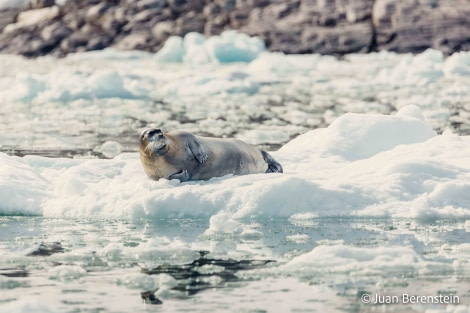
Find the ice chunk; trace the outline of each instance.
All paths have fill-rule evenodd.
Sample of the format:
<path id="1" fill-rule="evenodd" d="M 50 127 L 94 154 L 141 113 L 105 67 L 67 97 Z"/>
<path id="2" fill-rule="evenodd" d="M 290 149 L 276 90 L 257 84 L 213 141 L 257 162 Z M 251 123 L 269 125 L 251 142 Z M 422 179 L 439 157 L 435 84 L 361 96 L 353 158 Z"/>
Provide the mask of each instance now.
<path id="1" fill-rule="evenodd" d="M 257 145 L 264 144 L 270 144 L 283 143 L 289 139 L 289 135 L 286 131 L 278 130 L 274 130 L 272 129 L 270 130 L 262 128 L 260 129 L 252 130 L 242 133 L 236 137 L 251 144 Z"/>
<path id="2" fill-rule="evenodd" d="M 352 113 L 348 113 L 335 120 L 327 129 L 321 129 L 322 136 L 318 136 L 317 131 L 312 131 L 291 141 L 280 150 L 284 151 L 295 150 L 300 150 L 300 147 L 310 147 L 315 150 L 309 152 L 313 153 L 321 152 L 324 154 L 338 156 L 348 160 L 357 160 L 371 157 L 381 152 L 389 150 L 401 144 L 409 144 L 421 142 L 428 140 L 436 135 L 435 131 L 420 118 L 411 117 L 408 112 L 412 112 L 416 115 L 415 109 L 405 107 L 396 116 L 378 115 L 364 115 Z M 303 154 L 310 150 L 305 149 Z"/>
<path id="3" fill-rule="evenodd" d="M 311 251 L 293 259 L 283 267 L 288 271 L 312 271 L 312 266 L 321 271 L 327 268 L 329 272 L 343 272 L 369 270 L 385 268 L 389 270 L 393 268 L 397 270 L 402 270 L 417 267 L 419 262 L 421 261 L 419 256 L 411 247 L 380 247 L 370 248 L 354 247 L 342 245 L 322 245 L 316 247 Z"/>
<path id="4" fill-rule="evenodd" d="M 79 266 L 69 265 L 61 265 L 50 269 L 48 272 L 49 279 L 61 281 L 70 281 L 79 279 L 87 275 L 87 274 L 86 270 Z"/>
<path id="5" fill-rule="evenodd" d="M 470 76 L 470 52 L 459 52 L 452 55 L 445 61 L 445 65 L 444 70 L 446 77 L 461 76 Z"/>
<path id="6" fill-rule="evenodd" d="M 0 199 L 1 203 L 0 210 L 0 215 L 13 215 L 18 214 L 22 215 L 26 214 L 31 215 L 42 215 L 41 203 L 46 197 L 50 196 L 51 188 L 51 184 L 33 168 L 22 159 L 17 157 L 10 157 L 5 154 L 0 152 Z"/>
<path id="7" fill-rule="evenodd" d="M 162 49 L 155 54 L 154 59 L 156 62 L 165 63 L 182 63 L 185 52 L 183 44 L 183 39 L 178 36 L 172 36 L 167 39 Z"/>
<path id="8" fill-rule="evenodd" d="M 249 62 L 257 58 L 259 54 L 265 51 L 265 47 L 264 42 L 257 37 L 251 37 L 245 34 L 239 33 L 233 30 L 224 32 L 219 36 L 214 36 L 209 38 L 206 43 L 207 50 L 212 57 L 214 59 L 221 63 L 242 62 Z"/>
<path id="9" fill-rule="evenodd" d="M 194 32 L 189 32 L 184 38 L 183 43 L 185 51 L 183 58 L 183 62 L 186 64 L 195 66 L 207 64 L 215 62 L 215 60 L 210 56 L 205 43 L 205 38 L 202 34 Z"/>
<path id="10" fill-rule="evenodd" d="M 397 112 L 396 116 L 402 117 L 406 117 L 406 116 L 415 118 L 420 120 L 425 123 L 425 119 L 420 110 L 416 105 L 409 105 L 402 108 L 401 108 L 399 112 Z"/>
<path id="11" fill-rule="evenodd" d="M 249 62 L 257 58 L 265 49 L 264 42 L 257 37 L 251 37 L 245 34 L 238 33 L 237 31 L 225 31 L 219 36 L 213 36 L 206 40 L 202 34 L 193 32 L 189 33 L 183 38 L 175 36 L 169 38 L 165 43 L 163 48 L 155 54 L 154 60 L 160 63 L 183 62 L 194 66 L 215 63 Z"/>
<path id="12" fill-rule="evenodd" d="M 115 141 L 107 141 L 100 146 L 96 148 L 95 147 L 95 151 L 103 153 L 104 156 L 108 158 L 113 158 L 121 153 L 122 153 L 123 148 L 121 144 Z"/>
<path id="13" fill-rule="evenodd" d="M 394 85 L 425 85 L 435 81 L 444 76 L 443 68 L 444 66 L 444 60 L 442 52 L 431 49 L 429 49 L 416 56 L 410 55 L 404 55 L 395 67 L 388 69 L 384 69 L 380 78 Z"/>

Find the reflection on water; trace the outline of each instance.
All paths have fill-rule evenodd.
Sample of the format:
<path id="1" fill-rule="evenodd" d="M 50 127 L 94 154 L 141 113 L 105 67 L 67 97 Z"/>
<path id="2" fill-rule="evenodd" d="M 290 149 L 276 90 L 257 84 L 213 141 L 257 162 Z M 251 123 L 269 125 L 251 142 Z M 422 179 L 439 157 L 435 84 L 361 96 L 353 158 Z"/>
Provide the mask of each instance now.
<path id="1" fill-rule="evenodd" d="M 366 218 L 321 218 L 299 221 L 285 219 L 267 220 L 239 220 L 240 225 L 259 231 L 262 236 L 247 236 L 230 234 L 209 236 L 203 234 L 208 225 L 208 221 L 195 219 L 149 220 L 129 221 L 121 220 L 53 219 L 38 217 L 1 217 L 0 222 L 0 290 L 0 305 L 11 305 L 26 299 L 47 299 L 62 312 L 87 311 L 120 312 L 144 309 L 142 302 L 155 303 L 161 300 L 165 309 L 175 312 L 191 303 L 189 310 L 194 312 L 213 309 L 252 307 L 258 308 L 273 305 L 265 310 L 277 312 L 272 297 L 284 299 L 288 310 L 304 309 L 314 311 L 324 305 L 336 312 L 410 312 L 410 306 L 367 305 L 360 301 L 364 293 L 387 295 L 400 294 L 404 292 L 431 295 L 447 293 L 458 295 L 462 304 L 469 304 L 470 272 L 469 268 L 468 231 L 464 222 L 456 220 L 426 221 Z M 325 261 L 322 256 L 315 256 L 315 251 L 335 252 Z M 301 293 L 307 285 L 316 293 L 310 295 Z M 386 252 L 394 249 L 408 253 L 404 256 Z M 241 290 L 247 290 L 245 297 L 238 296 Z M 299 298 L 288 301 L 292 294 Z M 444 308 L 435 305 L 427 308 Z"/>

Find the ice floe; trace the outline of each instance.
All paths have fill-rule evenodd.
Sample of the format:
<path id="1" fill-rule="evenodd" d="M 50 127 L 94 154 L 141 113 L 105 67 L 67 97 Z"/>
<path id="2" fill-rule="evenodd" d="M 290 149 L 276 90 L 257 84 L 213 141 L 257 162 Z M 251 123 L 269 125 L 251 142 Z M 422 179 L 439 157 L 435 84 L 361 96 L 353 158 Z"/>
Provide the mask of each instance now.
<path id="1" fill-rule="evenodd" d="M 441 217 L 470 217 L 470 204 L 466 196 L 470 188 L 469 137 L 456 135 L 449 132 L 438 136 L 426 122 L 416 106 L 407 106 L 394 115 L 345 113 L 328 127 L 310 131 L 296 138 L 272 154 L 283 164 L 285 174 L 262 174 L 236 177 L 230 176 L 203 181 L 182 183 L 176 180 L 151 181 L 144 173 L 137 153 L 124 153 L 110 160 L 52 159 L 37 156 L 15 157 L 1 154 L 2 192 L 0 212 L 5 215 L 16 214 L 81 217 L 124 217 L 129 218 L 152 217 L 210 217 L 210 231 L 237 232 L 236 224 L 229 220 L 253 216 L 275 216 L 286 217 L 307 214 L 315 216 L 382 216 L 424 218 Z"/>

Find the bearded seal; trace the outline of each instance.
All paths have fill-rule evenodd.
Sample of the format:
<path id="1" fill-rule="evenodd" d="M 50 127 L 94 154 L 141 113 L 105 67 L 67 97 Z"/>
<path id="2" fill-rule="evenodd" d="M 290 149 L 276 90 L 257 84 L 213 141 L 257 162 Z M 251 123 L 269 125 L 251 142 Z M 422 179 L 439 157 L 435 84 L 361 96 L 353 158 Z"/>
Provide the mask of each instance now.
<path id="1" fill-rule="evenodd" d="M 282 166 L 267 152 L 237 139 L 223 139 L 197 136 L 183 131 L 164 133 L 159 129 L 152 128 L 143 130 L 140 136 L 140 158 L 144 169 L 147 175 L 154 180 L 164 179 L 178 179 L 182 182 L 192 180 L 207 180 L 211 178 L 224 176 L 229 174 L 240 175 L 259 173 L 283 173 Z"/>

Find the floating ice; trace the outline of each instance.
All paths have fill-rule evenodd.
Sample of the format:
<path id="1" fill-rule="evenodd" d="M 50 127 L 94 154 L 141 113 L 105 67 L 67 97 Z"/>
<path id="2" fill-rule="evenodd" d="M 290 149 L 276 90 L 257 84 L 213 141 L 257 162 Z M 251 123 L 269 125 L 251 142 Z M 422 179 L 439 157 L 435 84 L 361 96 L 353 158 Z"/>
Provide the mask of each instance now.
<path id="1" fill-rule="evenodd" d="M 251 62 L 248 68 L 251 74 L 255 76 L 260 76 L 264 79 L 271 80 L 283 79 L 282 75 L 297 73 L 299 73 L 307 75 L 311 71 L 317 68 L 320 62 L 328 62 L 329 60 L 334 58 L 328 56 L 310 55 L 303 55 L 293 56 L 285 55 L 282 53 L 263 53 Z"/>
<path id="2" fill-rule="evenodd" d="M 236 220 L 251 216 L 290 217 L 296 222 L 303 216 L 353 216 L 357 215 L 423 217 L 470 217 L 470 204 L 466 198 L 469 188 L 470 167 L 466 161 L 470 156 L 469 137 L 453 135 L 438 136 L 425 122 L 415 107 L 406 107 L 394 116 L 370 114 L 345 114 L 327 128 L 312 131 L 298 137 L 273 154 L 283 165 L 285 173 L 215 178 L 209 181 L 180 183 L 176 180 L 152 181 L 145 176 L 137 153 L 122 154 L 111 160 L 89 160 L 49 159 L 29 156 L 22 159 L 2 154 L 3 185 L 0 212 L 7 215 L 22 214 L 40 214 L 44 216 L 154 218 L 182 217 L 186 216 L 210 218 L 209 234 L 221 232 L 244 233 L 237 226 Z M 23 195 L 15 199 L 11 194 Z"/>
<path id="3" fill-rule="evenodd" d="M 445 65 L 444 72 L 447 77 L 458 76 L 470 76 L 470 54 L 467 52 L 458 52 L 460 53 L 455 53 L 446 60 Z"/>
<path id="4" fill-rule="evenodd" d="M 192 32 L 185 35 L 184 39 L 176 36 L 170 37 L 166 42 L 163 47 L 155 56 L 155 60 L 160 63 L 183 62 L 187 64 L 195 66 L 214 63 L 249 62 L 257 58 L 259 54 L 266 50 L 264 44 L 258 37 L 250 37 L 245 34 L 239 33 L 236 31 L 225 31 L 219 36 L 213 36 L 206 40 L 202 34 Z"/>
<path id="5" fill-rule="evenodd" d="M 6 305 L 2 305 L 2 309 L 4 309 L 4 312 L 27 313 L 33 312 L 38 313 L 51 313 L 60 312 L 55 309 L 53 305 L 47 305 L 41 297 L 25 299 L 11 303 L 7 303 Z"/>
<path id="6" fill-rule="evenodd" d="M 309 240 L 309 236 L 304 234 L 298 234 L 296 235 L 287 236 L 286 238 L 286 242 L 287 241 L 298 243 L 303 243 L 308 241 Z"/>
<path id="7" fill-rule="evenodd" d="M 117 279 L 116 284 L 119 285 L 123 285 L 130 289 L 150 290 L 154 290 L 158 289 L 159 283 L 158 276 L 152 276 L 144 274 L 134 274 L 132 275 L 128 275 L 122 278 Z"/>
<path id="8" fill-rule="evenodd" d="M 251 37 L 245 34 L 239 33 L 236 31 L 225 31 L 219 36 L 212 36 L 207 40 L 206 45 L 210 56 L 221 63 L 242 62 L 249 62 L 257 58 L 259 54 L 265 50 L 264 42 L 257 37 Z"/>
<path id="9" fill-rule="evenodd" d="M 400 144 L 408 144 L 422 142 L 428 140 L 436 135 L 432 128 L 419 118 L 412 116 L 406 116 L 403 109 L 395 116 L 383 116 L 365 115 L 350 113 L 344 115 L 336 120 L 327 128 L 324 138 L 318 136 L 316 131 L 311 131 L 295 139 L 282 148 L 282 151 L 296 150 L 304 154 L 321 152 L 335 156 L 339 156 L 349 160 L 357 160 L 365 158 L 369 158 L 383 151 L 387 151 Z M 301 147 L 305 147 L 303 152 Z"/>
<path id="10" fill-rule="evenodd" d="M 87 275 L 87 274 L 86 270 L 79 266 L 61 265 L 59 265 L 49 270 L 48 273 L 49 279 L 62 281 L 66 282 L 76 280 L 81 278 Z"/>
<path id="11" fill-rule="evenodd" d="M 22 284 L 16 280 L 4 276 L 0 276 L 0 290 L 3 289 L 11 289 L 18 288 L 22 286 Z"/>
<path id="12" fill-rule="evenodd" d="M 100 152 L 107 158 L 111 158 L 115 157 L 121 153 L 123 149 L 122 145 L 115 141 L 107 141 L 104 143 L 99 147 L 95 148 L 95 151 Z"/>
<path id="13" fill-rule="evenodd" d="M 319 217 L 315 214 L 311 213 L 299 213 L 291 216 L 290 215 L 289 222 L 292 224 L 298 226 L 310 226 L 314 225 L 315 218 Z"/>
<path id="14" fill-rule="evenodd" d="M 184 55 L 183 38 L 176 36 L 172 36 L 168 38 L 163 47 L 154 57 L 155 61 L 163 63 L 182 63 Z"/>
<path id="15" fill-rule="evenodd" d="M 172 101 L 182 97 L 196 97 L 202 95 L 206 97 L 214 96 L 218 94 L 241 94 L 252 95 L 259 91 L 259 84 L 243 73 L 236 72 L 227 74 L 223 73 L 218 75 L 208 74 L 209 75 L 202 74 L 197 77 L 190 77 L 168 83 L 160 89 L 153 92 L 152 95 L 155 98 L 161 98 Z"/>
<path id="16" fill-rule="evenodd" d="M 254 143 L 273 145 L 284 144 L 291 138 L 315 128 L 326 126 L 346 112 L 389 114 L 410 104 L 417 106 L 432 128 L 439 132 L 466 120 L 466 112 L 459 111 L 459 117 L 453 111 L 453 105 L 464 106 L 470 90 L 467 76 L 464 70 L 469 53 L 463 52 L 444 59 L 439 52 L 430 50 L 418 55 L 401 55 L 385 52 L 362 55 L 347 55 L 343 61 L 330 56 L 310 55 L 287 55 L 263 52 L 249 64 L 241 63 L 206 64 L 196 67 L 183 63 L 172 64 L 155 62 L 151 53 L 134 51 L 122 52 L 111 49 L 73 54 L 61 59 L 46 57 L 33 60 L 11 55 L 0 55 L 3 66 L 0 70 L 0 145 L 32 149 L 56 148 L 63 149 L 92 149 L 110 140 L 129 140 L 130 134 L 143 125 L 156 126 L 168 131 L 179 129 L 219 136 L 239 137 Z M 196 34 L 188 35 L 187 45 L 202 48 L 209 41 Z M 179 44 L 184 51 L 184 40 L 179 37 Z M 137 150 L 137 144 L 133 142 L 130 150 Z M 455 68 L 459 75 L 450 74 Z"/>
<path id="17" fill-rule="evenodd" d="M 48 84 L 47 89 L 40 93 L 37 97 L 37 101 L 41 102 L 52 101 L 69 101 L 77 99 L 118 98 L 132 98 L 136 97 L 125 88 L 122 75 L 116 71 L 112 70 L 98 70 L 93 72 L 80 72 L 72 76 L 72 80 L 67 76 L 71 73 L 66 72 L 49 74 L 56 76 L 56 79 L 48 79 Z M 39 86 L 45 86 L 35 83 Z"/>
<path id="18" fill-rule="evenodd" d="M 183 49 L 182 53 L 183 55 L 182 60 L 185 64 L 195 66 L 208 64 L 216 61 L 217 60 L 212 58 L 205 43 L 205 37 L 199 33 L 192 32 L 185 35 L 183 42 Z M 156 57 L 158 61 L 158 52 Z"/>
<path id="19" fill-rule="evenodd" d="M 328 269 L 328 271 L 341 273 L 343 272 L 372 271 L 376 269 L 393 268 L 398 271 L 400 267 L 405 270 L 416 267 L 421 260 L 418 254 L 411 247 L 377 247 L 373 248 L 351 247 L 343 245 L 322 245 L 315 248 L 311 251 L 293 259 L 283 266 L 287 271 L 300 272 L 305 271 L 312 272 L 311 268 L 312 264 L 322 270 Z"/>
<path id="20" fill-rule="evenodd" d="M 442 52 L 430 49 L 429 49 L 415 57 L 410 54 L 408 55 L 404 55 L 400 61 L 395 67 L 388 69 L 384 69 L 381 73 L 380 78 L 389 83 L 395 85 L 411 84 L 424 85 L 435 81 L 444 76 L 443 67 L 444 69 L 444 60 Z"/>
<path id="21" fill-rule="evenodd" d="M 278 130 L 269 129 L 267 128 L 262 128 L 254 130 L 248 131 L 237 136 L 237 138 L 247 142 L 254 145 L 258 145 L 270 143 L 271 144 L 280 144 L 287 141 L 290 138 L 287 132 L 280 129 Z"/>
<path id="22" fill-rule="evenodd" d="M 5 215 L 41 215 L 42 211 L 40 201 L 44 198 L 48 197 L 51 191 L 51 185 L 37 170 L 33 168 L 21 158 L 17 157 L 10 157 L 0 152 L 0 193 L 1 205 L 0 214 Z"/>

